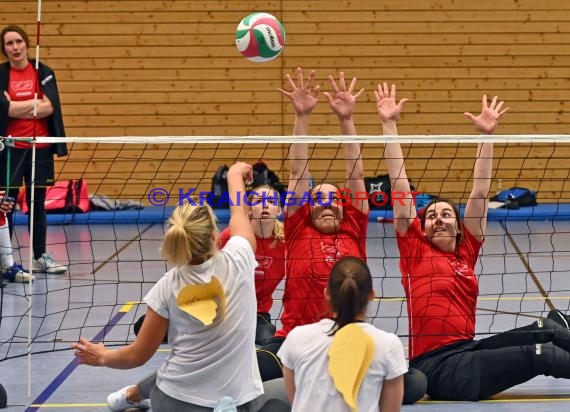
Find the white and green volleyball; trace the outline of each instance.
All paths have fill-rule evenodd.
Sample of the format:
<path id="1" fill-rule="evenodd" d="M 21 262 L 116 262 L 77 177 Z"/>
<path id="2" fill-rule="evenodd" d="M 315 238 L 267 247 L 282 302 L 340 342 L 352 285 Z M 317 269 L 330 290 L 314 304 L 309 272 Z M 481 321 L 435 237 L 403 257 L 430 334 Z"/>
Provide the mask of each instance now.
<path id="1" fill-rule="evenodd" d="M 268 13 L 260 12 L 256 12 L 245 17 L 238 25 L 235 36 L 236 41 L 236 45 L 240 53 L 248 59 L 254 62 L 267 62 L 279 56 L 283 49 L 285 44 L 286 35 L 285 30 L 281 22 L 274 16 Z"/>

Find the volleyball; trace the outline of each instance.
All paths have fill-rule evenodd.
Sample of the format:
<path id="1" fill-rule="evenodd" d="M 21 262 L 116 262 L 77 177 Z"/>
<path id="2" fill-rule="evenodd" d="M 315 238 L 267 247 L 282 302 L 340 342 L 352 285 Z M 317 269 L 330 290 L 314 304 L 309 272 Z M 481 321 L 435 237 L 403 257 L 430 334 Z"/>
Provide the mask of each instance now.
<path id="1" fill-rule="evenodd" d="M 261 12 L 257 12 L 249 15 L 242 19 L 238 25 L 235 35 L 236 46 L 241 54 L 248 59 L 254 62 L 266 62 L 274 59 L 281 54 L 285 44 L 286 33 L 282 23 L 274 16 L 268 13 Z"/>

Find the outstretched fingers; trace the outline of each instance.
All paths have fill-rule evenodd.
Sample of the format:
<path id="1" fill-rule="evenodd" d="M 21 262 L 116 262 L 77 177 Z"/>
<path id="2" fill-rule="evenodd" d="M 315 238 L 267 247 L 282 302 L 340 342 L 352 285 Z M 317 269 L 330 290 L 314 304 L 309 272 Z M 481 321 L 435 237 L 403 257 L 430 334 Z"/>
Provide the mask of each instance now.
<path id="1" fill-rule="evenodd" d="M 353 77 L 350 85 L 348 91 L 348 93 L 353 94 L 354 89 L 356 84 L 357 78 L 355 77 Z"/>
<path id="2" fill-rule="evenodd" d="M 403 107 L 409 100 L 408 98 L 402 98 L 398 103 L 397 105 L 400 109 L 400 111 Z"/>
<path id="3" fill-rule="evenodd" d="M 390 96 L 389 87 L 388 89 L 388 84 L 387 82 L 383 82 L 382 87 L 382 91 L 385 98 L 389 98 Z"/>
<path id="4" fill-rule="evenodd" d="M 333 76 L 331 75 L 328 76 L 331 86 L 335 93 L 339 93 L 340 91 L 340 90 Z"/>
<path id="5" fill-rule="evenodd" d="M 510 110 L 510 108 L 508 107 L 504 109 L 498 113 L 499 115 L 500 116 L 501 116 Z"/>
<path id="6" fill-rule="evenodd" d="M 313 86 L 315 75 L 315 71 L 313 70 L 311 70 L 308 77 L 307 84 L 308 82 L 307 87 L 312 88 Z"/>
<path id="7" fill-rule="evenodd" d="M 504 105 L 504 101 L 500 101 L 498 100 L 498 96 L 494 96 L 489 106 L 489 109 L 494 111 L 495 112 L 496 112 L 498 117 L 502 116 L 505 113 L 511 109 L 508 107 L 504 109 L 502 109 L 503 105 Z M 483 97 L 486 99 L 487 95 Z M 485 108 L 485 104 L 483 107 Z"/>
<path id="8" fill-rule="evenodd" d="M 379 102 L 386 97 L 386 95 L 384 89 L 384 85 L 381 83 L 379 83 L 374 91 L 374 92 L 377 102 Z"/>
<path id="9" fill-rule="evenodd" d="M 304 82 L 302 70 L 300 67 L 297 67 L 296 71 L 297 77 L 297 85 L 302 88 L 304 86 Z"/>
<path id="10" fill-rule="evenodd" d="M 354 96 L 355 99 L 357 99 L 364 93 L 365 89 L 363 88 L 359 90 Z"/>
<path id="11" fill-rule="evenodd" d="M 499 117 L 503 115 L 505 113 L 510 110 L 509 106 L 504 109 L 502 109 L 503 105 L 504 105 L 504 101 L 501 101 L 496 105 L 495 110 L 498 114 Z"/>

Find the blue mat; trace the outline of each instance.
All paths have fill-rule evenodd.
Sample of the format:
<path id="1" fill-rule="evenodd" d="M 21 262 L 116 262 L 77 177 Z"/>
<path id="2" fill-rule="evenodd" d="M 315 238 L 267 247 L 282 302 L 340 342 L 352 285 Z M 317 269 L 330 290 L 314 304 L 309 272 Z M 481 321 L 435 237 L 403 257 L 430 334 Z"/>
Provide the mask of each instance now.
<path id="1" fill-rule="evenodd" d="M 134 224 L 138 223 L 147 224 L 156 223 L 163 224 L 168 218 L 175 207 L 167 206 L 165 207 L 146 207 L 140 210 L 106 211 L 93 211 L 88 213 L 48 214 L 48 224 Z M 523 207 L 517 210 L 499 209 L 490 209 L 488 215 L 488 221 L 517 221 L 540 220 L 570 220 L 570 203 L 566 204 L 542 204 L 532 207 Z M 370 221 L 393 221 L 393 211 L 379 211 L 375 210 L 370 212 Z M 227 223 L 229 219 L 229 209 L 216 209 L 216 215 L 221 223 Z M 27 217 L 18 211 L 15 215 L 15 224 L 27 224 Z M 463 214 L 464 206 L 459 208 Z"/>
<path id="2" fill-rule="evenodd" d="M 520 209 L 512 210 L 502 208 L 494 209 L 489 209 L 488 216 L 488 221 L 513 221 L 546 220 L 570 220 L 570 203 L 562 203 L 560 204 L 542 204 L 530 207 L 521 207 Z M 393 220 L 393 211 L 371 211 L 370 216 L 370 221 L 389 221 Z M 460 205 L 460 214 L 463 216 L 465 205 Z"/>

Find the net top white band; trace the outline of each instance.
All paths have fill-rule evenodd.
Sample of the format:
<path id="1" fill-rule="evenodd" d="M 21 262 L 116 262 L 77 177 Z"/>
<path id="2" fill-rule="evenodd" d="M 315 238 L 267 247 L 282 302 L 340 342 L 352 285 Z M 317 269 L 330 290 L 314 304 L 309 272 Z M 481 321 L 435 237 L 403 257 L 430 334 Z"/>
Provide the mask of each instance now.
<path id="1" fill-rule="evenodd" d="M 194 143 L 213 144 L 280 144 L 303 143 L 327 143 L 334 144 L 351 142 L 356 143 L 414 143 L 433 144 L 438 143 L 442 144 L 449 143 L 478 143 L 482 142 L 503 143 L 570 143 L 570 135 L 403 135 L 395 136 L 373 135 L 309 135 L 305 136 L 126 136 L 104 137 L 36 137 L 36 143 L 57 143 L 61 142 L 72 143 L 98 143 L 141 144 L 160 144 L 181 143 L 190 144 Z M 33 138 L 3 138 L 21 141 L 29 141 Z"/>

